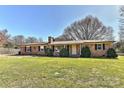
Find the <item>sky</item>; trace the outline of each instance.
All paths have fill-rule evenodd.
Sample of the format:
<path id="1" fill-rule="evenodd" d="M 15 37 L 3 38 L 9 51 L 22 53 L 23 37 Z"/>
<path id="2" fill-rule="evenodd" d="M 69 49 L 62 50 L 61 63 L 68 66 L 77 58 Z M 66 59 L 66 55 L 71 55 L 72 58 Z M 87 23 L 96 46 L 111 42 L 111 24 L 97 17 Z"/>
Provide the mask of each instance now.
<path id="1" fill-rule="evenodd" d="M 118 23 L 119 16 L 118 15 L 119 13 L 118 6 L 110 6 L 92 5 L 86 6 L 88 5 L 72 5 L 74 6 L 66 5 L 62 5 L 58 6 L 54 5 L 47 5 L 49 6 L 43 5 L 36 5 L 28 6 L 30 5 L 24 6 L 25 5 L 18 6 L 20 5 L 12 6 L 14 5 L 8 6 L 1 5 L 0 8 L 0 29 L 7 29 L 9 33 L 13 36 L 18 35 L 23 35 L 26 37 L 31 36 L 40 37 L 45 41 L 47 41 L 48 36 L 51 36 L 56 37 L 62 34 L 65 28 L 72 23 L 77 20 L 82 19 L 89 15 L 91 15 L 97 17 L 105 26 L 109 26 L 113 27 L 114 31 L 114 35 L 116 40 L 118 39 L 118 30 L 119 32 Z"/>

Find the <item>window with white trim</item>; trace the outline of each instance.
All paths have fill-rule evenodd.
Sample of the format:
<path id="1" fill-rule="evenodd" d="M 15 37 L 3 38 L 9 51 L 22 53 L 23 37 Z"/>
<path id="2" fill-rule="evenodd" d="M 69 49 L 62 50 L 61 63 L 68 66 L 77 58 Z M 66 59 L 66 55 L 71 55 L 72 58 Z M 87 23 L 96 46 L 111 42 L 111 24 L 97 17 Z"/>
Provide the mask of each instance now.
<path id="1" fill-rule="evenodd" d="M 40 51 L 43 52 L 44 52 L 44 49 L 41 48 Z"/>
<path id="2" fill-rule="evenodd" d="M 101 44 L 97 44 L 97 50 L 101 50 L 102 49 L 102 45 Z"/>
<path id="3" fill-rule="evenodd" d="M 95 50 L 105 50 L 105 45 L 103 44 L 95 44 Z"/>
<path id="4" fill-rule="evenodd" d="M 55 48 L 55 52 L 60 52 L 58 48 Z"/>
<path id="5" fill-rule="evenodd" d="M 44 46 L 39 46 L 41 52 L 44 52 Z"/>
<path id="6" fill-rule="evenodd" d="M 31 52 L 31 47 L 30 46 L 26 46 L 26 52 Z"/>

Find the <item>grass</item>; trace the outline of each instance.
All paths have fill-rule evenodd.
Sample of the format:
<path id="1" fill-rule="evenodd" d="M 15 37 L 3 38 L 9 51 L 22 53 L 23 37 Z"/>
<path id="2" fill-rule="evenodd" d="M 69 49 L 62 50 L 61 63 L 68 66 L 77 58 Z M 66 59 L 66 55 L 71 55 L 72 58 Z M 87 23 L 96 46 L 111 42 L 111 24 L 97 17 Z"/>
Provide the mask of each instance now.
<path id="1" fill-rule="evenodd" d="M 118 59 L 112 59 L 88 58 L 58 58 L 42 57 L 14 56 L 0 56 L 0 87 L 31 87 L 40 88 L 44 87 L 51 88 L 61 88 L 65 87 L 68 88 L 72 87 L 76 87 L 80 88 L 81 87 L 85 88 L 91 87 L 95 88 L 102 87 L 124 87 L 124 58 L 123 56 L 119 56 Z"/>

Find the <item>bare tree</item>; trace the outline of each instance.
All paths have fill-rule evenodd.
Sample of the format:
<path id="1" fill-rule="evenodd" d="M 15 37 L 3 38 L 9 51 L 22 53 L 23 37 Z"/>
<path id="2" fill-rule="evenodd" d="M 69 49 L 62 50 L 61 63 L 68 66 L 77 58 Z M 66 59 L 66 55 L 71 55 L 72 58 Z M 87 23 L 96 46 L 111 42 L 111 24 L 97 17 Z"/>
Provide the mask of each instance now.
<path id="1" fill-rule="evenodd" d="M 9 41 L 10 43 L 10 39 L 11 35 L 9 34 L 8 33 L 7 29 L 2 29 L 4 30 L 0 30 L 0 44 L 3 45 L 8 43 Z"/>
<path id="2" fill-rule="evenodd" d="M 25 37 L 22 35 L 19 35 L 15 36 L 12 38 L 14 45 L 21 45 L 25 43 Z"/>
<path id="3" fill-rule="evenodd" d="M 120 15 L 119 24 L 120 22 L 119 27 L 120 31 L 119 32 L 119 37 L 121 46 L 124 46 L 124 6 L 121 6 L 120 9 L 119 14 L 120 12 Z"/>
<path id="4" fill-rule="evenodd" d="M 44 40 L 40 37 L 38 40 L 39 43 L 42 43 L 43 41 Z"/>
<path id="5" fill-rule="evenodd" d="M 29 37 L 27 38 L 26 39 L 26 43 L 37 43 L 38 42 L 37 38 L 33 37 Z"/>
<path id="6" fill-rule="evenodd" d="M 114 37 L 113 32 L 114 32 L 113 28 L 109 26 L 108 28 L 107 26 L 107 33 L 109 34 L 106 34 L 106 38 L 104 39 L 108 40 L 112 41 L 110 40 L 114 41 Z"/>
<path id="7" fill-rule="evenodd" d="M 77 21 L 76 21 L 69 26 L 64 29 L 64 33 L 60 36 L 55 39 L 56 41 L 63 40 L 106 40 L 110 39 L 108 40 L 112 39 L 113 35 L 112 37 L 113 30 L 112 27 L 107 27 L 102 24 L 103 23 L 99 21 L 97 17 L 94 17 L 90 15 L 88 16 L 84 19 Z"/>

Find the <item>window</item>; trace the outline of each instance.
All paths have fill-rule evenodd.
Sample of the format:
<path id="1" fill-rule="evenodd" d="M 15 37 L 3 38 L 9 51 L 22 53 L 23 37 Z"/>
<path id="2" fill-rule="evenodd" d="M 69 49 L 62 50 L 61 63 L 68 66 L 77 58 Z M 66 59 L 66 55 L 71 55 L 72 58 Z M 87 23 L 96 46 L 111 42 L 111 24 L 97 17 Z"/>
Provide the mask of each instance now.
<path id="1" fill-rule="evenodd" d="M 31 51 L 30 47 L 27 47 L 26 50 L 26 52 L 31 52 Z"/>
<path id="2" fill-rule="evenodd" d="M 101 50 L 102 49 L 102 45 L 101 44 L 97 44 L 97 50 Z"/>
<path id="3" fill-rule="evenodd" d="M 44 50 L 44 46 L 38 46 L 38 51 L 40 52 L 44 52 L 45 48 Z"/>
<path id="4" fill-rule="evenodd" d="M 31 46 L 25 46 L 25 52 L 31 52 Z"/>
<path id="5" fill-rule="evenodd" d="M 40 49 L 41 52 L 45 51 L 43 50 L 45 49 Z"/>
<path id="6" fill-rule="evenodd" d="M 103 49 L 104 51 L 105 47 L 105 44 L 95 44 L 95 50 L 102 50 Z"/>
<path id="7" fill-rule="evenodd" d="M 55 52 L 60 52 L 59 49 L 55 48 Z"/>

